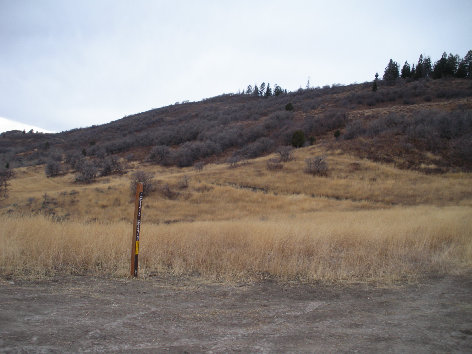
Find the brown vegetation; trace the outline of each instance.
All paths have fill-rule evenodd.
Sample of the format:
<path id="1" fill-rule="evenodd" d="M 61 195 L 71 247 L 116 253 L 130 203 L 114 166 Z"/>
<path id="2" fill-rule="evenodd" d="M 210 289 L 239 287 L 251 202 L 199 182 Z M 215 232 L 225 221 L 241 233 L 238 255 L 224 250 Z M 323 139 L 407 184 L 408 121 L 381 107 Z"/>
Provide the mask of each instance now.
<path id="1" fill-rule="evenodd" d="M 0 163 L 14 168 L 15 178 L 8 180 L 9 196 L 0 200 L 0 276 L 37 276 L 53 274 L 101 274 L 119 276 L 127 274 L 133 203 L 129 190 L 134 188 L 136 181 L 147 178 L 148 189 L 144 201 L 140 266 L 145 276 L 161 273 L 184 274 L 223 279 L 257 279 L 264 277 L 287 279 L 390 282 L 402 279 L 414 279 L 431 273 L 460 272 L 471 267 L 472 251 L 472 179 L 471 175 L 472 87 L 469 80 L 423 80 L 414 82 L 400 81 L 391 86 L 379 82 L 377 92 L 372 92 L 370 83 L 343 87 L 337 86 L 306 90 L 265 98 L 248 95 L 221 96 L 200 102 L 170 106 L 129 117 L 105 125 L 51 135 L 15 132 L 3 134 L 0 140 Z M 290 149 L 294 132 L 301 132 L 314 145 Z M 290 102 L 293 110 L 283 109 Z"/>
<path id="2" fill-rule="evenodd" d="M 434 175 L 396 169 L 392 166 L 354 158 L 338 152 L 321 151 L 316 146 L 296 150 L 291 161 L 283 163 L 284 168 L 276 171 L 266 169 L 267 161 L 277 157 L 271 156 L 252 160 L 236 169 L 228 169 L 226 165 L 208 164 L 203 171 L 146 165 L 139 168 L 156 176 L 156 189 L 144 199 L 140 266 L 142 277 L 165 273 L 195 275 L 216 279 L 259 279 L 265 277 L 333 281 L 378 281 L 387 283 L 403 279 L 413 280 L 431 273 L 437 274 L 470 269 L 472 256 L 472 182 L 469 174 L 457 173 Z M 116 276 L 127 276 L 133 203 L 129 193 L 129 176 L 98 177 L 97 183 L 76 185 L 72 174 L 46 179 L 41 167 L 17 168 L 17 178 L 12 181 L 10 199 L 3 203 L 0 239 L 0 271 L 2 276 L 21 276 L 34 277 L 55 274 L 98 274 Z M 307 175 L 304 171 L 305 158 L 325 153 L 330 169 L 329 177 Z"/>
<path id="3" fill-rule="evenodd" d="M 365 281 L 372 280 L 386 282 L 417 278 L 425 275 L 459 271 L 472 265 L 472 208 L 446 207 L 414 207 L 372 211 L 327 212 L 282 219 L 224 221 L 210 222 L 179 223 L 170 225 L 146 224 L 142 229 L 140 264 L 143 275 L 148 276 L 164 273 L 194 275 L 217 279 L 258 279 L 268 277 L 287 279 L 338 281 Z M 109 223 L 58 222 L 43 216 L 1 217 L 2 228 L 0 268 L 3 276 L 40 276 L 58 274 L 104 274 L 123 277 L 128 271 L 130 224 L 125 222 Z"/>

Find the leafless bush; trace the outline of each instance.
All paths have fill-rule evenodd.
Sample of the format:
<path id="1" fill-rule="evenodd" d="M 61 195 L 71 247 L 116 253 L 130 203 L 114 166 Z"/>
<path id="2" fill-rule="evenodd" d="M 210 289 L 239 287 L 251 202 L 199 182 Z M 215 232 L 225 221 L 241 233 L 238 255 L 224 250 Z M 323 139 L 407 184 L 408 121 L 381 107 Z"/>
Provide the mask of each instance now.
<path id="1" fill-rule="evenodd" d="M 347 115 L 345 109 L 331 109 L 321 114 L 313 116 L 307 116 L 303 124 L 302 130 L 308 133 L 314 134 L 315 136 L 324 134 L 333 130 L 337 129 L 341 129 L 345 126 L 347 119 Z"/>
<path id="2" fill-rule="evenodd" d="M 205 165 L 205 163 L 201 161 L 194 164 L 194 166 L 195 170 L 198 171 L 202 171 Z"/>
<path id="3" fill-rule="evenodd" d="M 328 171 L 328 165 L 326 161 L 326 156 L 315 156 L 317 157 L 309 158 L 305 160 L 306 164 L 305 172 L 309 174 L 322 176 L 326 176 Z"/>
<path id="4" fill-rule="evenodd" d="M 7 198 L 8 194 L 9 180 L 13 178 L 14 177 L 14 173 L 11 169 L 7 168 L 1 168 L 0 171 L 0 194 L 3 198 Z"/>
<path id="5" fill-rule="evenodd" d="M 58 162 L 62 162 L 62 152 L 60 150 L 56 149 L 52 151 L 50 151 L 48 155 L 50 160 Z"/>
<path id="6" fill-rule="evenodd" d="M 174 199 L 177 197 L 178 193 L 173 191 L 170 187 L 169 184 L 166 183 L 158 188 L 159 191 L 165 198 L 170 199 Z"/>
<path id="7" fill-rule="evenodd" d="M 89 183 L 93 182 L 96 178 L 98 173 L 98 170 L 94 163 L 90 161 L 84 160 L 79 164 L 78 169 L 78 173 L 77 173 L 75 181 L 79 183 Z"/>
<path id="8" fill-rule="evenodd" d="M 358 121 L 356 121 L 349 123 L 346 127 L 345 132 L 343 136 L 344 139 L 347 140 L 353 139 L 365 133 L 365 129 L 362 124 L 362 123 Z"/>
<path id="9" fill-rule="evenodd" d="M 125 157 L 128 162 L 129 162 L 133 161 L 135 157 L 134 158 L 134 154 L 130 153 L 131 154 L 126 155 L 126 157 Z"/>
<path id="10" fill-rule="evenodd" d="M 54 177 L 58 176 L 61 172 L 61 165 L 59 162 L 52 160 L 50 160 L 45 166 L 45 173 L 47 177 Z"/>
<path id="11" fill-rule="evenodd" d="M 268 160 L 266 164 L 267 169 L 272 171 L 274 170 L 278 170 L 283 169 L 283 164 L 282 164 L 280 159 L 276 158 L 272 158 Z"/>
<path id="12" fill-rule="evenodd" d="M 123 174 L 124 170 L 124 168 L 117 157 L 115 156 L 111 156 L 104 159 L 101 164 L 101 174 L 102 176 L 106 176 L 114 174 Z"/>
<path id="13" fill-rule="evenodd" d="M 249 144 L 245 146 L 240 150 L 240 154 L 245 157 L 248 158 L 253 158 L 258 157 L 270 151 L 274 145 L 274 141 L 268 138 L 264 137 L 262 137 L 254 142 Z"/>
<path id="14" fill-rule="evenodd" d="M 457 140 L 457 141 L 453 146 L 453 154 L 460 159 L 471 168 L 472 166 L 472 135 L 470 132 L 469 134 Z"/>
<path id="15" fill-rule="evenodd" d="M 77 151 L 71 151 L 65 154 L 65 162 L 73 169 L 77 169 L 79 163 L 82 157 L 82 155 Z"/>
<path id="16" fill-rule="evenodd" d="M 236 155 L 234 155 L 229 158 L 228 157 L 227 163 L 228 163 L 230 168 L 236 168 L 241 159 L 240 156 Z"/>
<path id="17" fill-rule="evenodd" d="M 158 164 L 162 164 L 164 165 L 168 163 L 168 161 L 170 154 L 170 150 L 168 146 L 163 145 L 159 145 L 152 148 L 148 158 L 151 162 Z"/>
<path id="18" fill-rule="evenodd" d="M 281 163 L 282 162 L 287 162 L 293 159 L 293 148 L 290 146 L 282 146 L 277 149 L 277 153 L 279 154 Z"/>
<path id="19" fill-rule="evenodd" d="M 138 182 L 144 183 L 143 184 L 143 193 L 144 195 L 148 195 L 154 191 L 155 187 L 154 174 L 152 173 L 139 170 L 139 171 L 134 172 L 130 177 L 130 191 L 132 195 L 135 195 L 136 191 L 136 186 Z"/>

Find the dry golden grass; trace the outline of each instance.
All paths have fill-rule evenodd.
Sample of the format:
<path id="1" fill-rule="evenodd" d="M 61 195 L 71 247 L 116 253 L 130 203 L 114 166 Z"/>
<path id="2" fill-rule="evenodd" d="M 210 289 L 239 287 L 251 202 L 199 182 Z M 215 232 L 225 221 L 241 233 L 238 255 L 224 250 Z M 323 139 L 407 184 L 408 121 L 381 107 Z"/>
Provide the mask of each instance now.
<path id="1" fill-rule="evenodd" d="M 296 215 L 313 212 L 386 208 L 401 205 L 411 206 L 425 204 L 439 206 L 457 205 L 472 206 L 472 175 L 464 173 L 452 173 L 441 175 L 426 175 L 419 172 L 400 170 L 392 166 L 354 158 L 337 152 L 329 153 L 327 159 L 330 169 L 328 177 L 314 177 L 303 172 L 305 158 L 325 152 L 318 148 L 310 147 L 296 151 L 294 160 L 284 164 L 284 169 L 277 171 L 266 170 L 266 162 L 271 156 L 252 160 L 246 165 L 231 169 L 226 164 L 208 165 L 201 173 L 191 169 L 165 168 L 147 165 L 139 167 L 155 174 L 161 185 L 168 184 L 177 195 L 175 199 L 169 199 L 157 192 L 145 199 L 144 222 L 204 221 L 232 220 L 256 216 L 263 218 L 273 215 Z M 12 183 L 9 200 L 3 202 L 0 214 L 49 214 L 53 211 L 54 215 L 73 220 L 129 221 L 133 206 L 129 190 L 129 180 L 127 175 L 102 178 L 90 185 L 76 185 L 72 174 L 55 178 L 46 178 L 41 167 L 20 168 Z M 189 187 L 184 189 L 178 188 L 179 180 L 185 175 L 189 177 Z M 45 194 L 54 200 L 49 209 L 44 204 Z"/>
<path id="2" fill-rule="evenodd" d="M 265 162 L 272 156 L 251 160 L 247 164 L 231 169 L 225 164 L 208 165 L 201 171 L 145 165 L 138 167 L 155 173 L 160 185 L 168 184 L 177 196 L 170 200 L 157 191 L 144 199 L 140 266 L 144 275 L 157 273 L 186 274 L 225 279 L 254 279 L 269 276 L 285 279 L 328 280 L 377 280 L 389 282 L 404 278 L 413 279 L 429 273 L 455 272 L 472 266 L 472 175 L 464 173 L 430 175 L 397 169 L 392 166 L 359 159 L 334 151 L 328 152 L 329 177 L 314 177 L 303 172 L 305 158 L 325 152 L 319 146 L 296 150 L 294 160 L 284 164 L 283 170 L 268 171 Z M 134 204 L 129 192 L 129 180 L 127 175 L 102 178 L 90 185 L 75 185 L 73 174 L 47 179 L 41 166 L 16 169 L 17 176 L 12 182 L 9 199 L 0 201 L 0 275 L 29 276 L 33 277 L 52 274 L 97 274 L 124 276 L 128 274 L 132 216 Z M 183 176 L 189 176 L 188 188 L 178 187 Z"/>
<path id="3" fill-rule="evenodd" d="M 472 265 L 472 207 L 413 207 L 384 210 L 340 212 L 324 212 L 298 217 L 279 219 L 180 223 L 168 225 L 143 224 L 140 246 L 140 266 L 143 277 L 155 274 L 198 275 L 206 278 L 235 280 L 269 278 L 335 281 L 377 281 L 388 283 L 403 279 L 413 279 L 432 273 L 458 272 Z M 3 217 L 0 244 L 0 275 L 30 276 L 34 277 L 55 274 L 99 274 L 113 276 L 127 276 L 129 263 L 131 224 L 123 222 L 111 223 L 55 222 L 45 216 Z"/>

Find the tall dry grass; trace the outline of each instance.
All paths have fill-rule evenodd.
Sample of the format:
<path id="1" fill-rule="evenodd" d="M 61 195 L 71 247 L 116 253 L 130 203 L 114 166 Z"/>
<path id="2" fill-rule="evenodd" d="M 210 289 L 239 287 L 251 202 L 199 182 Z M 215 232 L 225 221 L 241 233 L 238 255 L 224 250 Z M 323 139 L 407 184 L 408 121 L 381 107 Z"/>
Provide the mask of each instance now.
<path id="1" fill-rule="evenodd" d="M 271 277 L 283 279 L 294 279 L 334 281 L 371 281 L 391 282 L 401 279 L 411 279 L 434 273 L 460 272 L 472 266 L 472 207 L 429 207 L 425 206 L 384 210 L 315 213 L 289 218 L 181 223 L 167 225 L 143 224 L 140 245 L 140 273 L 146 277 L 153 274 L 194 275 L 215 279 L 244 280 Z M 131 231 L 132 225 L 124 222 L 110 223 L 56 222 L 43 216 L 2 217 L 0 235 L 0 274 L 31 277 L 58 274 L 86 274 L 114 276 L 128 275 Z"/>

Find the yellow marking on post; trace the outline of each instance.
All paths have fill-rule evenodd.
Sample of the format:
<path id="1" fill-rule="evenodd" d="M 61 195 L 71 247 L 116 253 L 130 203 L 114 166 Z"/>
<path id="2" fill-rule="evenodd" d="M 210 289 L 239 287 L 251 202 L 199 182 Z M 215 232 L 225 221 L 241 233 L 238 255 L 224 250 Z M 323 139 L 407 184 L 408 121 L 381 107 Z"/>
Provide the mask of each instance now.
<path id="1" fill-rule="evenodd" d="M 139 241 L 136 241 L 136 247 L 135 254 L 138 255 L 139 253 Z"/>

